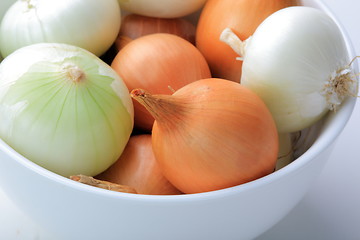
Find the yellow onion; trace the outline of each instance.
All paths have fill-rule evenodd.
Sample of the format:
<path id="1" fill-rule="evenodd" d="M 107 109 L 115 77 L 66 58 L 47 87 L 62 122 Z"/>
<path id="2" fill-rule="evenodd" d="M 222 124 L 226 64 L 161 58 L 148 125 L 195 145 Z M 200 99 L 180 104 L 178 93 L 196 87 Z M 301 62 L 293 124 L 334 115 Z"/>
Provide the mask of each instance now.
<path id="1" fill-rule="evenodd" d="M 155 33 L 168 33 L 176 35 L 183 38 L 187 40 L 193 44 L 195 44 L 195 36 L 196 30 L 195 26 L 189 21 L 183 18 L 162 18 L 150 17 L 134 14 L 129 14 L 124 17 L 122 21 L 120 31 L 116 40 L 115 43 L 116 50 L 118 51 L 124 47 L 130 41 L 143 36 Z"/>
<path id="2" fill-rule="evenodd" d="M 120 5 L 122 9 L 126 10 L 128 12 L 135 13 L 141 15 L 153 17 L 169 18 L 173 18 L 182 17 L 190 14 L 195 12 L 201 8 L 206 1 L 207 0 L 160 0 L 162 1 L 156 0 L 118 0 Z"/>
<path id="3" fill-rule="evenodd" d="M 118 160 L 108 169 L 96 177 L 99 179 L 118 184 L 129 186 L 135 189 L 138 194 L 164 195 L 177 194 L 182 193 L 174 187 L 163 175 L 154 156 L 152 148 L 151 135 L 147 134 L 142 135 L 135 135 L 131 137 L 122 154 Z"/>
<path id="4" fill-rule="evenodd" d="M 161 94 L 172 94 L 173 90 L 177 90 L 187 84 L 200 79 L 209 78 L 211 74 L 206 60 L 196 47 L 182 38 L 171 34 L 161 33 L 154 34 L 143 36 L 132 41 L 123 48 L 116 56 L 111 65 L 114 70 L 120 75 L 129 89 L 140 88 L 146 89 L 152 93 Z M 135 115 L 135 126 L 139 129 L 150 131 L 154 122 L 154 118 L 149 114 L 147 110 L 135 101 L 134 107 Z"/>
<path id="5" fill-rule="evenodd" d="M 264 176 L 274 171 L 278 154 L 278 136 L 275 124 L 270 113 L 261 99 L 255 94 L 241 85 L 227 80 L 210 78 L 196 81 L 181 88 L 172 95 L 153 95 L 141 89 L 134 89 L 130 95 L 145 106 L 156 119 L 152 131 L 152 141 L 154 153 L 164 175 L 176 188 L 185 193 L 195 193 L 216 190 L 233 186 L 251 181 Z"/>

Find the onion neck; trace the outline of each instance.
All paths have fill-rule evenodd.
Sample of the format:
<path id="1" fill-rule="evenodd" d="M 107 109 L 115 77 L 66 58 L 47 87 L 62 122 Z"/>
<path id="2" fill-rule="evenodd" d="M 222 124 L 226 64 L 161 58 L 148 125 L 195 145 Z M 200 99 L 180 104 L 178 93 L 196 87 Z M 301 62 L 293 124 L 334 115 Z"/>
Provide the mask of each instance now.
<path id="1" fill-rule="evenodd" d="M 153 95 L 149 93 L 142 89 L 135 89 L 131 91 L 131 97 L 145 107 L 153 117 L 157 121 L 163 124 L 170 124 L 181 121 L 186 111 L 187 107 L 182 104 L 179 100 L 171 95 Z"/>
<path id="2" fill-rule="evenodd" d="M 220 40 L 228 45 L 233 49 L 235 53 L 239 55 L 238 59 L 237 57 L 236 59 L 239 60 L 243 60 L 244 56 L 245 56 L 246 48 L 247 44 L 251 38 L 251 37 L 243 41 L 229 28 L 225 28 L 227 29 L 224 29 L 220 36 Z"/>

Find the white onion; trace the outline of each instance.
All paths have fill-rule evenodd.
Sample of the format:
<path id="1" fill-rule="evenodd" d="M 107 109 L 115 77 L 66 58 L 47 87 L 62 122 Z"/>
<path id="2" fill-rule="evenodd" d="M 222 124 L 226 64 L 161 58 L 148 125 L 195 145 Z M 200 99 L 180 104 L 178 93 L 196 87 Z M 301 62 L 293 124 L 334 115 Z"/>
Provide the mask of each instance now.
<path id="1" fill-rule="evenodd" d="M 162 1 L 156 0 L 119 0 L 121 8 L 129 12 L 137 14 L 151 17 L 166 18 L 176 18 L 185 16 L 195 12 L 201 8 L 207 0 L 160 0 Z"/>
<path id="2" fill-rule="evenodd" d="M 4 15 L 10 6 L 18 0 L 1 0 L 0 3 L 0 23 Z"/>
<path id="3" fill-rule="evenodd" d="M 5 15 L 2 22 L 0 30 L 0 48 L 3 58 L 15 50 L 21 47 L 36 43 L 47 42 L 65 43 L 81 47 L 99 56 L 103 54 L 108 50 L 115 40 L 119 31 L 121 22 L 121 12 L 117 0 L 24 0 L 20 0 L 13 4 Z"/>
<path id="4" fill-rule="evenodd" d="M 1 0 L 0 3 L 0 24 L 2 20 L 2 19 L 6 12 L 9 8 L 16 0 Z M 0 62 L 2 59 L 2 57 L 0 53 Z"/>
<path id="5" fill-rule="evenodd" d="M 37 164 L 63 176 L 82 174 L 93 176 L 105 170 L 119 158 L 130 136 L 133 126 L 133 106 L 126 86 L 114 70 L 94 55 L 89 52 L 78 47 L 62 44 L 40 43 L 19 49 L 4 59 L 0 66 L 0 137 L 15 150 Z"/>
<path id="6" fill-rule="evenodd" d="M 302 6 L 284 8 L 270 16 L 257 28 L 252 37 L 242 42 L 228 29 L 222 33 L 221 40 L 231 45 L 243 59 L 241 83 L 255 92 L 263 99 L 275 119 L 279 132 L 294 132 L 308 127 L 319 119 L 330 110 L 336 109 L 346 97 L 356 95 L 357 87 L 357 81 L 352 72 L 350 64 L 351 60 L 342 34 L 338 26 L 326 13 L 313 8 Z"/>

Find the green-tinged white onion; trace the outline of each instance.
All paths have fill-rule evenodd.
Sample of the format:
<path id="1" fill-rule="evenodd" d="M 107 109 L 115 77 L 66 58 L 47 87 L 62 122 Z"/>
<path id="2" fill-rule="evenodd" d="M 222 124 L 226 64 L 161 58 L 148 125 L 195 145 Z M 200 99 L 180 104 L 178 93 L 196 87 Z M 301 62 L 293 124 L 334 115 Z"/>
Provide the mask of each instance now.
<path id="1" fill-rule="evenodd" d="M 129 12 L 150 17 L 167 18 L 176 18 L 185 16 L 195 12 L 201 8 L 207 0 L 160 0 L 162 1 L 156 0 L 118 0 L 120 4 L 121 8 Z"/>
<path id="2" fill-rule="evenodd" d="M 241 83 L 255 92 L 262 98 L 270 110 L 276 122 L 279 132 L 294 132 L 305 128 L 311 125 L 323 116 L 330 110 L 336 110 L 347 96 L 355 96 L 357 91 L 357 81 L 351 67 L 351 61 L 342 33 L 336 23 L 326 13 L 313 8 L 302 6 L 284 8 L 270 16 L 257 28 L 252 37 L 242 42 L 230 29 L 226 29 L 221 36 L 221 40 L 228 43 L 243 59 Z"/>
<path id="3" fill-rule="evenodd" d="M 105 170 L 119 158 L 130 136 L 133 126 L 133 106 L 127 88 L 120 77 L 106 64 L 96 56 L 85 50 L 74 46 L 63 44 L 40 43 L 21 48 L 4 59 L 0 66 L 0 137 L 18 152 L 34 162 L 56 173 L 66 176 L 81 174 L 93 176 Z"/>
<path id="4" fill-rule="evenodd" d="M 0 3 L 0 23 L 2 19 L 8 9 L 11 5 L 17 1 L 18 0 L 1 0 Z"/>
<path id="5" fill-rule="evenodd" d="M 47 42 L 65 43 L 78 46 L 88 50 L 98 56 L 102 55 L 108 50 L 115 40 L 119 31 L 121 22 L 121 12 L 117 0 L 23 0 L 19 0 L 13 4 L 4 16 L 0 29 L 0 49 L 4 58 L 15 50 L 21 47 L 36 43 Z"/>
<path id="6" fill-rule="evenodd" d="M 9 8 L 16 0 L 1 0 L 0 3 L 0 24 L 2 20 L 2 19 L 6 12 Z M 2 57 L 0 53 L 0 62 L 2 59 Z M 1 36 L 1 32 L 0 34 Z"/>

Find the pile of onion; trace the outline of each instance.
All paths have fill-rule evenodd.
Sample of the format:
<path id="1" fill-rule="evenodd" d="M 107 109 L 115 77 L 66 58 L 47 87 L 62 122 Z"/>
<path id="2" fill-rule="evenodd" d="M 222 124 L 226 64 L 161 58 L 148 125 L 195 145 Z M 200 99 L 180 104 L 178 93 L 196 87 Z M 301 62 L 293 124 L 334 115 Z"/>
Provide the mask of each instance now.
<path id="1" fill-rule="evenodd" d="M 307 131 L 330 110 L 337 110 L 348 96 L 356 96 L 358 84 L 342 33 L 331 17 L 317 9 L 301 6 L 301 0 L 115 0 L 64 0 L 60 1 L 38 0 L 0 0 L 0 51 L 4 58 L 0 66 L 0 138 L 17 152 L 44 168 L 76 181 L 105 189 L 129 193 L 158 195 L 189 194 L 213 191 L 240 185 L 265 176 L 286 166 L 300 155 L 296 148 L 302 144 L 308 149 L 309 145 L 302 142 L 310 134 L 294 140 L 294 136 Z M 122 20 L 120 6 L 127 15 Z"/>

